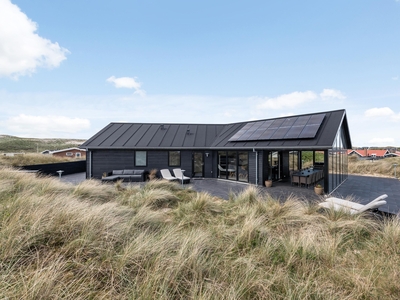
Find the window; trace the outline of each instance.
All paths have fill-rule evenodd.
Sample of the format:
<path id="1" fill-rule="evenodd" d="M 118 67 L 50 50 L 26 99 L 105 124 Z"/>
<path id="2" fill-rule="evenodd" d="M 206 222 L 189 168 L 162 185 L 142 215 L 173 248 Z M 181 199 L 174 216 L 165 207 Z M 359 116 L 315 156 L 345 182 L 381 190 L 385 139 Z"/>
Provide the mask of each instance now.
<path id="1" fill-rule="evenodd" d="M 73 154 L 72 152 L 66 152 L 66 156 L 70 157 L 74 155 Z"/>
<path id="2" fill-rule="evenodd" d="M 81 153 L 77 152 L 76 154 L 75 152 L 75 156 L 78 158 L 81 157 Z"/>
<path id="3" fill-rule="evenodd" d="M 147 166 L 147 152 L 145 151 L 135 151 L 135 166 Z"/>
<path id="4" fill-rule="evenodd" d="M 181 160 L 180 151 L 169 151 L 169 166 L 172 167 L 180 166 Z"/>

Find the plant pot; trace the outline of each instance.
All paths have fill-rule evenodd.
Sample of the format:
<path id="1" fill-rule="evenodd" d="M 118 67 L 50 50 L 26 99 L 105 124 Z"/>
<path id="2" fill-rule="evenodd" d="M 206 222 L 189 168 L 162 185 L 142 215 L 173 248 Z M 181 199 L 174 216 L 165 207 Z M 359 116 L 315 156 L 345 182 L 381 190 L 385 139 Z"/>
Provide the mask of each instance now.
<path id="1" fill-rule="evenodd" d="M 314 190 L 317 195 L 323 195 L 324 192 L 324 188 L 322 187 L 314 187 Z"/>
<path id="2" fill-rule="evenodd" d="M 272 185 L 272 180 L 266 180 L 265 183 L 266 188 L 267 187 L 271 187 Z"/>

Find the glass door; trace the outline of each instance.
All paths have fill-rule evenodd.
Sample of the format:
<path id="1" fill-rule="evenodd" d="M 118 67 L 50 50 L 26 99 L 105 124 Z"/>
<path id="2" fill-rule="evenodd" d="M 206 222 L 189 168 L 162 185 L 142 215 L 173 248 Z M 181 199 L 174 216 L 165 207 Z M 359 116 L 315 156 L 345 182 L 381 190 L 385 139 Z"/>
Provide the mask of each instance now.
<path id="1" fill-rule="evenodd" d="M 193 168 L 193 177 L 204 177 L 204 153 L 202 152 L 195 152 L 192 154 Z"/>
<path id="2" fill-rule="evenodd" d="M 268 179 L 275 181 L 281 179 L 281 153 L 277 151 L 273 151 L 275 152 L 270 152 L 268 163 L 269 165 L 269 177 Z"/>

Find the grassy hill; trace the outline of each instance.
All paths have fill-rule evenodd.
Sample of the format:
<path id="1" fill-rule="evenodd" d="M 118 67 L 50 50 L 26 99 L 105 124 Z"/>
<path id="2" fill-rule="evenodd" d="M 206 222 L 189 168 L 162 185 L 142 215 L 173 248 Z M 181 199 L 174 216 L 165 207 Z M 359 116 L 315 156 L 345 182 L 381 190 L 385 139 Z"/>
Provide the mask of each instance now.
<path id="1" fill-rule="evenodd" d="M 13 136 L 5 135 L 0 135 L 0 153 L 18 152 L 33 153 L 41 152 L 45 150 L 55 150 L 67 148 L 74 147 L 81 145 L 85 140 L 75 139 L 49 139 L 27 138 L 22 138 Z"/>
<path id="2" fill-rule="evenodd" d="M 77 186 L 62 183 L 57 178 L 39 178 L 4 168 L 0 171 L 0 293 L 4 299 L 272 299 L 397 299 L 400 292 L 400 223 L 398 219 L 382 219 L 367 215 L 353 216 L 344 212 L 318 211 L 317 206 L 292 196 L 283 203 L 252 187 L 240 194 L 232 195 L 229 201 L 222 201 L 207 194 L 184 189 L 179 184 L 157 181 L 150 182 L 142 187 L 103 184 L 94 180 L 84 182 Z"/>

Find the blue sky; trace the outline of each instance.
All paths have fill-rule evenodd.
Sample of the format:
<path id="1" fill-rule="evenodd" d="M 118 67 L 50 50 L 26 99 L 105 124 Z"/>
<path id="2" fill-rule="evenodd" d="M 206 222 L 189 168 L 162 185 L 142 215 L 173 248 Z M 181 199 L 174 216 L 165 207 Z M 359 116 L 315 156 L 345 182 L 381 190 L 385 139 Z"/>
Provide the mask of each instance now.
<path id="1" fill-rule="evenodd" d="M 346 108 L 353 146 L 400 146 L 400 0 L 304 1 L 127 1 L 123 0 L 103 1 L 0 0 L 0 133 L 24 137 L 88 138 L 111 122 L 142 122 L 227 123 Z"/>

